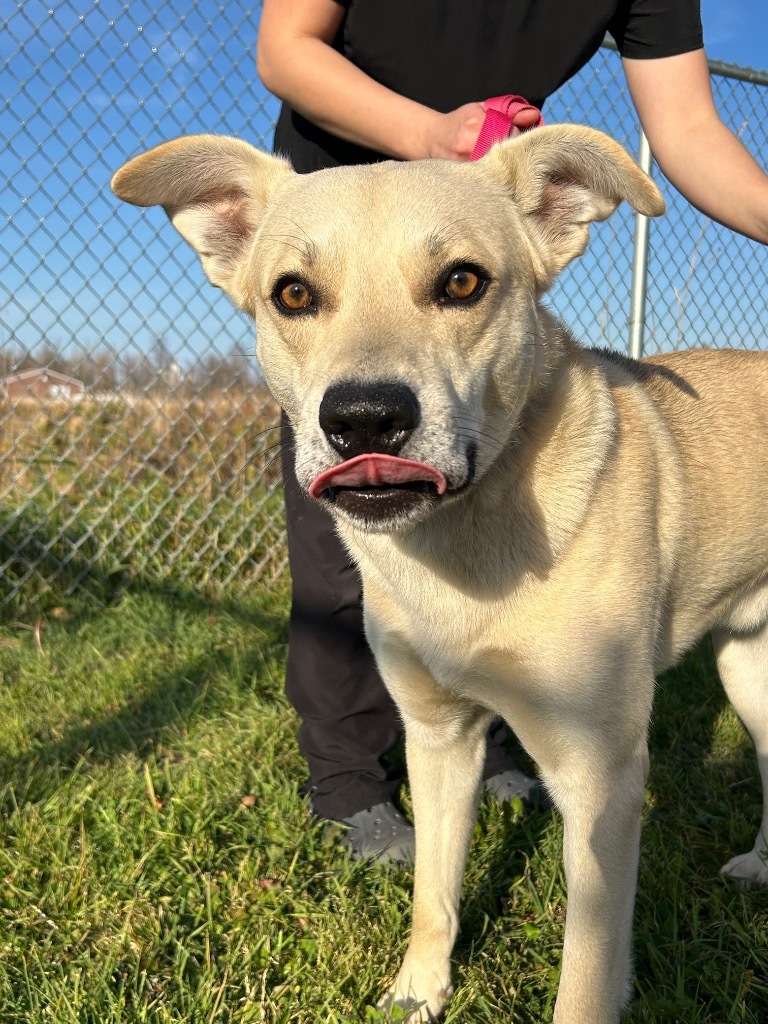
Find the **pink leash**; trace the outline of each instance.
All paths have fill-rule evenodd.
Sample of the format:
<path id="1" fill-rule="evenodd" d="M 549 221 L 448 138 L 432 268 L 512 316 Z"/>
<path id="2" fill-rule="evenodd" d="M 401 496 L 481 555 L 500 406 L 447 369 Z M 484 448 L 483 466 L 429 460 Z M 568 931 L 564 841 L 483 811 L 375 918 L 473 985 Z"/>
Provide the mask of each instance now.
<path id="1" fill-rule="evenodd" d="M 483 104 L 486 114 L 481 130 L 470 157 L 471 161 L 477 160 L 486 154 L 494 144 L 508 137 L 513 126 L 513 117 L 522 110 L 534 110 L 539 116 L 539 120 L 529 127 L 539 127 L 545 123 L 540 111 L 521 96 L 511 95 L 489 98 Z M 530 129 L 519 129 L 524 132 Z"/>

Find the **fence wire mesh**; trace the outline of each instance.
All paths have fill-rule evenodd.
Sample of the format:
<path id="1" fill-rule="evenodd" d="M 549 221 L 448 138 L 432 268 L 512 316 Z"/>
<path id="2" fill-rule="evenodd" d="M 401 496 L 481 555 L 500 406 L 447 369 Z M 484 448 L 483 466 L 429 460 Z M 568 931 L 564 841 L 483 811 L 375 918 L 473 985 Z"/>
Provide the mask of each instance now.
<path id="1" fill-rule="evenodd" d="M 254 53 L 261 4 L 160 4 L 26 0 L 0 22 L 0 135 L 4 172 L 0 192 L 0 604 L 12 606 L 24 596 L 108 586 L 124 578 L 233 589 L 280 580 L 286 571 L 276 433 L 277 410 L 265 389 L 253 354 L 253 326 L 206 282 L 192 252 L 179 241 L 160 210 L 139 211 L 116 202 L 108 188 L 111 175 L 128 157 L 177 135 L 198 132 L 232 134 L 269 149 L 277 105 L 257 80 Z M 669 214 L 651 227 L 646 343 L 649 353 L 697 345 L 766 346 L 766 263 L 762 248 L 701 217 L 662 181 Z M 627 348 L 634 220 L 623 210 L 593 232 L 592 248 L 558 281 L 549 301 L 585 342 Z M 617 54 L 606 48 L 547 104 L 546 120 L 582 122 L 603 129 L 636 153 L 640 136 Z M 765 76 L 746 82 L 727 66 L 712 78 L 719 110 L 763 166 L 768 164 Z"/>

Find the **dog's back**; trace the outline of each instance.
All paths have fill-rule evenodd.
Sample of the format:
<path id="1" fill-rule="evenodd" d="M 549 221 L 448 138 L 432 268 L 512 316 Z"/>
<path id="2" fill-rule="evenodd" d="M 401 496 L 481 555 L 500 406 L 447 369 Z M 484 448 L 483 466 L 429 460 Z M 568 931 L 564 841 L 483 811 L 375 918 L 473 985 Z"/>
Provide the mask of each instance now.
<path id="1" fill-rule="evenodd" d="M 671 664 L 702 633 L 702 627 L 734 626 L 768 615 L 768 598 L 754 598 L 768 581 L 768 353 L 731 350 L 694 350 L 655 356 L 638 362 L 610 353 L 601 354 L 619 408 L 628 409 L 621 389 L 636 382 L 652 401 L 653 435 L 658 465 L 659 502 L 666 506 L 670 514 L 659 517 L 661 550 L 668 554 L 666 588 L 670 594 L 664 616 L 665 635 L 659 637 L 659 669 Z M 634 445 L 647 443 L 642 427 L 631 413 L 626 430 L 638 430 Z"/>

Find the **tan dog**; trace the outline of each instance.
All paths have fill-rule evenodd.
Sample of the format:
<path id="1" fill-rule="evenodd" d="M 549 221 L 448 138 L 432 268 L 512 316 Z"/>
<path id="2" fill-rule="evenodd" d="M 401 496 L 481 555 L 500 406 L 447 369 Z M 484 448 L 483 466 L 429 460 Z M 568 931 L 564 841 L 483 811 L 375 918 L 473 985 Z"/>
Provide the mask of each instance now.
<path id="1" fill-rule="evenodd" d="M 417 1021 L 439 1014 L 451 992 L 449 958 L 457 928 L 457 908 L 483 763 L 485 730 L 494 713 L 504 716 L 536 761 L 564 819 L 568 909 L 560 986 L 554 1015 L 557 1024 L 615 1024 L 628 994 L 631 933 L 654 677 L 711 630 L 726 691 L 756 744 L 765 790 L 768 779 L 768 355 L 731 351 L 691 352 L 636 362 L 580 347 L 538 300 L 560 270 L 585 249 L 590 221 L 605 219 L 623 199 L 648 216 L 664 210 L 658 190 L 617 144 L 590 128 L 552 126 L 498 146 L 476 165 L 435 161 L 328 170 L 305 176 L 242 142 L 208 136 L 175 140 L 129 162 L 113 179 L 115 194 L 136 205 L 163 205 L 180 233 L 197 249 L 209 278 L 257 320 L 259 356 L 268 384 L 295 426 L 298 480 L 338 516 L 338 528 L 363 574 L 367 632 L 382 672 L 403 716 L 418 841 L 412 938 L 401 971 L 381 1005 L 406 1007 Z M 768 803 L 754 848 L 722 869 L 746 884 L 767 881 Z"/>

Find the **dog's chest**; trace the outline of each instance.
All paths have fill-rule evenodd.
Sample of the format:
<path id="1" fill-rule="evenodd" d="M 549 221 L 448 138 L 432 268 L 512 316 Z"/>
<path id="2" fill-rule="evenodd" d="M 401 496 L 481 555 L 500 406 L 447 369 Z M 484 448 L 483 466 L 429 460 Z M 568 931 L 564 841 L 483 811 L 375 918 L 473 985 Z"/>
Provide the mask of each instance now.
<path id="1" fill-rule="evenodd" d="M 494 641 L 492 624 L 487 615 L 456 595 L 438 595 L 433 590 L 428 607 L 423 604 L 423 594 L 418 595 L 421 600 L 404 601 L 402 610 L 407 621 L 401 628 L 409 646 L 438 681 L 452 690 L 468 679 L 477 669 L 478 664 Z"/>
<path id="2" fill-rule="evenodd" d="M 530 621 L 529 616 L 515 614 L 508 600 L 480 599 L 467 593 L 423 566 L 390 558 L 387 562 L 373 566 L 366 559 L 362 560 L 367 621 L 374 650 L 382 638 L 408 649 L 441 685 L 457 693 L 476 695 L 475 688 L 480 680 L 487 677 L 490 666 L 511 665 L 529 645 L 514 624 Z M 518 590 L 513 603 L 517 606 L 524 595 Z"/>

